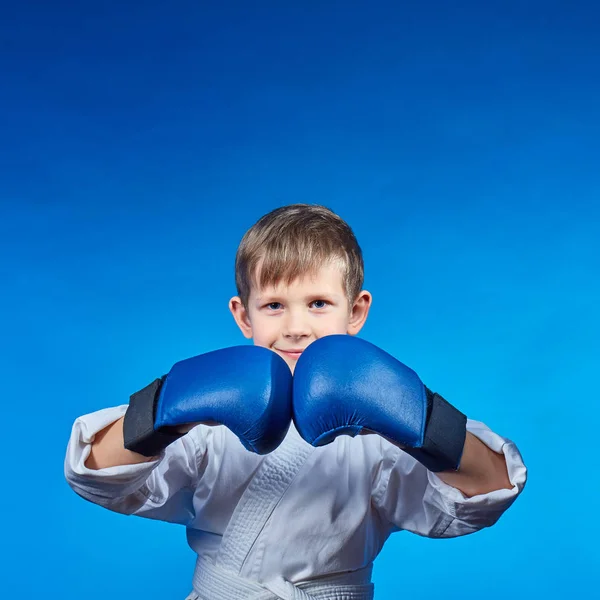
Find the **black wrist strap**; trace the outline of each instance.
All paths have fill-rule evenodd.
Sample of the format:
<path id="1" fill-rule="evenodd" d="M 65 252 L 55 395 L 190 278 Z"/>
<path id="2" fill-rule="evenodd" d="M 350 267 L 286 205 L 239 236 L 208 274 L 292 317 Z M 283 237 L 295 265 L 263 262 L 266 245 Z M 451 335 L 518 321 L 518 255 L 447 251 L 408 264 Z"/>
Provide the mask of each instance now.
<path id="1" fill-rule="evenodd" d="M 148 457 L 156 456 L 171 443 L 182 437 L 182 433 L 168 431 L 164 429 L 158 430 L 154 428 L 156 406 L 166 374 L 164 375 L 130 397 L 129 407 L 126 412 L 123 425 L 124 441 L 125 448 Z"/>
<path id="2" fill-rule="evenodd" d="M 436 472 L 458 469 L 462 455 L 466 436 L 466 416 L 449 403 L 440 395 L 425 388 L 427 396 L 427 419 L 423 444 L 419 449 L 406 448 L 405 451 L 425 466 L 429 471 Z"/>

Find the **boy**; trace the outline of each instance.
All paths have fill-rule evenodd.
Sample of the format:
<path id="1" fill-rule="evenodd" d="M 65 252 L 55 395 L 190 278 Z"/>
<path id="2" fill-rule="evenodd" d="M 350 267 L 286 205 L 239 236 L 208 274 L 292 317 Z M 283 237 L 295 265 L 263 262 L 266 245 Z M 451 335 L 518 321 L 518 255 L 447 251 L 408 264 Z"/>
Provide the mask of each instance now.
<path id="1" fill-rule="evenodd" d="M 362 252 L 349 226 L 326 207 L 300 204 L 279 208 L 261 218 L 243 237 L 236 256 L 236 295 L 228 305 L 241 333 L 255 345 L 224 349 L 177 363 L 170 372 L 131 397 L 129 404 L 83 416 L 75 421 L 65 460 L 66 479 L 78 495 L 112 510 L 186 525 L 189 546 L 199 555 L 188 600 L 256 598 L 361 600 L 373 598 L 372 564 L 390 533 L 403 529 L 431 537 L 461 536 L 494 524 L 524 488 L 527 472 L 515 445 L 465 416 L 422 384 L 414 372 L 368 342 L 355 338 L 367 319 L 372 295 L 363 289 Z"/>

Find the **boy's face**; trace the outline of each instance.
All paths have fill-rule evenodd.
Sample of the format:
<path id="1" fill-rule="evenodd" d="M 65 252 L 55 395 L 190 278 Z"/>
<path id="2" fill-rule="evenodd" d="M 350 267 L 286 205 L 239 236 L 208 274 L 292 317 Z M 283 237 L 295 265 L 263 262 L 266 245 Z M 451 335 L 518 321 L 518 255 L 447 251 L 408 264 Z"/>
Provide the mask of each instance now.
<path id="1" fill-rule="evenodd" d="M 243 334 L 249 339 L 253 338 L 254 344 L 271 349 L 284 358 L 293 372 L 297 361 L 303 350 L 316 339 L 333 334 L 357 334 L 366 320 L 371 302 L 371 293 L 362 290 L 351 306 L 345 294 L 341 270 L 337 265 L 322 266 L 314 275 L 295 280 L 289 286 L 282 283 L 259 290 L 252 288 L 246 310 L 238 296 L 232 298 L 229 305 L 232 313 Z"/>

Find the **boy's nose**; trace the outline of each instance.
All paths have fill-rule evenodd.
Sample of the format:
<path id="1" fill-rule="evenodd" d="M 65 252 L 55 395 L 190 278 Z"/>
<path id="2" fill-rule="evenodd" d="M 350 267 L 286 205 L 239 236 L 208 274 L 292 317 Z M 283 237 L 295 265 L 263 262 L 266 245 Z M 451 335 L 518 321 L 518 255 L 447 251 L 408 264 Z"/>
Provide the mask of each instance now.
<path id="1" fill-rule="evenodd" d="M 310 331 L 307 321 L 300 316 L 291 314 L 290 313 L 284 323 L 284 327 L 283 334 L 288 337 L 292 337 L 297 338 L 309 335 Z"/>

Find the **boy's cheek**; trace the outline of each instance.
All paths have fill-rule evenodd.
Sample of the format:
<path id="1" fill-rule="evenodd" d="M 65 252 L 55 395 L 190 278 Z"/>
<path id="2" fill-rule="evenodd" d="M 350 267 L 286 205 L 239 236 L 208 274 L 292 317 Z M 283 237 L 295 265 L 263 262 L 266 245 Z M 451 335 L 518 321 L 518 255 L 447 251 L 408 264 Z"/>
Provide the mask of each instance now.
<path id="1" fill-rule="evenodd" d="M 254 325 L 253 330 L 253 336 L 255 344 L 266 347 L 270 347 L 277 339 L 277 332 L 275 328 L 264 323 L 259 320 L 257 320 Z"/>

